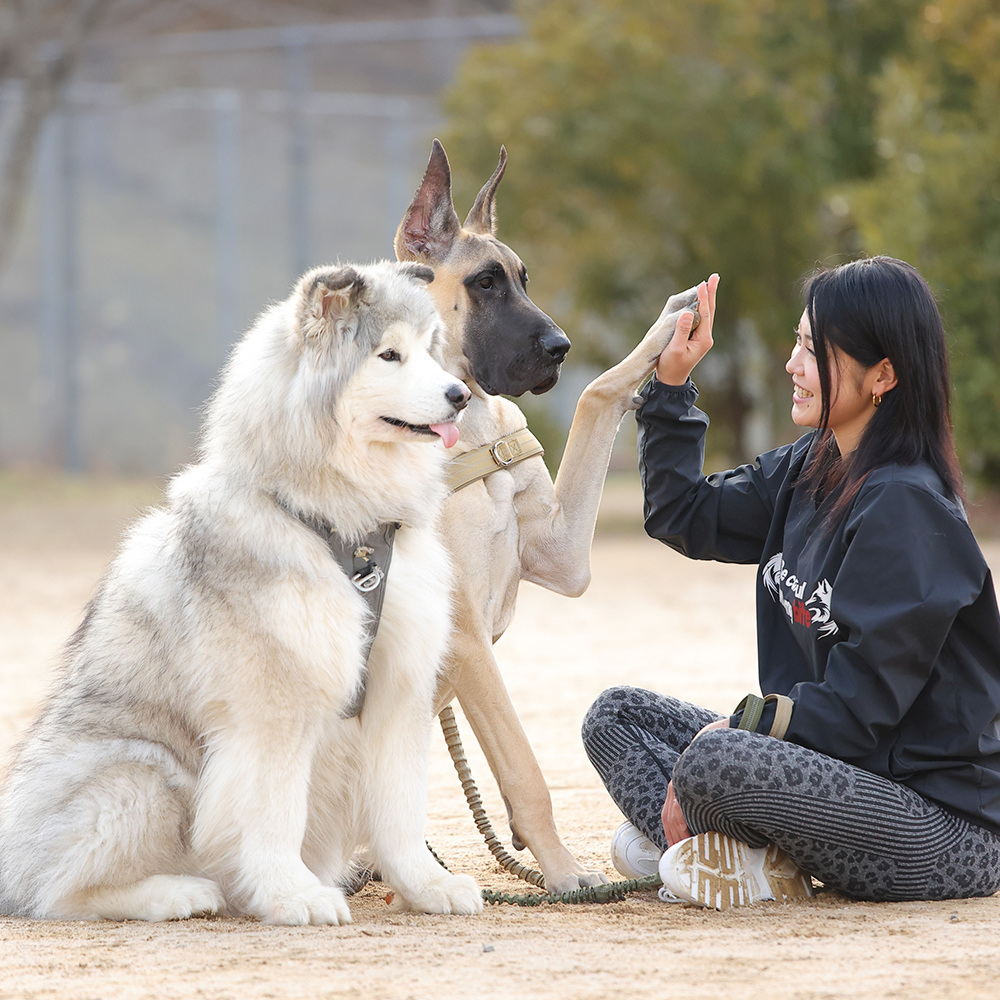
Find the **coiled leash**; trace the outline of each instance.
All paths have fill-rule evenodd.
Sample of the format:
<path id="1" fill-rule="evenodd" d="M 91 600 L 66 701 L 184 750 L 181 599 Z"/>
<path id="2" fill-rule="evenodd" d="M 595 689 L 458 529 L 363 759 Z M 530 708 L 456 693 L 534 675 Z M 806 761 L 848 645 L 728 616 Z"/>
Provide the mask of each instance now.
<path id="1" fill-rule="evenodd" d="M 497 837 L 487 816 L 465 755 L 453 710 L 449 704 L 440 712 L 439 717 L 447 745 L 476 825 L 491 852 L 504 869 L 519 878 L 540 888 L 544 888 L 544 877 L 542 873 L 523 864 L 507 852 Z M 563 903 L 602 903 L 623 900 L 628 893 L 652 889 L 662 884 L 659 874 L 647 877 L 587 887 L 560 894 L 515 894 L 483 889 L 482 895 L 485 902 L 493 904 L 507 903 L 523 906 Z M 429 850 L 442 867 L 448 868 L 428 844 Z"/>

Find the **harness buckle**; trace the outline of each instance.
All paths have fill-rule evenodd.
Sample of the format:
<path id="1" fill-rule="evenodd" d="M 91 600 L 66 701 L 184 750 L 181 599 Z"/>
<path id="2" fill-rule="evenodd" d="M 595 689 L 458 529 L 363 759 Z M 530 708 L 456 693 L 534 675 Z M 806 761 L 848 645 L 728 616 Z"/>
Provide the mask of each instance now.
<path id="1" fill-rule="evenodd" d="M 382 570 L 378 565 L 372 564 L 364 570 L 356 573 L 351 577 L 351 581 L 356 588 L 363 593 L 367 593 L 377 588 L 382 582 L 384 578 L 384 574 Z"/>
<path id="2" fill-rule="evenodd" d="M 521 453 L 521 447 L 518 441 L 511 439 L 502 438 L 494 443 L 490 450 L 491 455 L 498 466 L 505 467 L 513 464 Z"/>

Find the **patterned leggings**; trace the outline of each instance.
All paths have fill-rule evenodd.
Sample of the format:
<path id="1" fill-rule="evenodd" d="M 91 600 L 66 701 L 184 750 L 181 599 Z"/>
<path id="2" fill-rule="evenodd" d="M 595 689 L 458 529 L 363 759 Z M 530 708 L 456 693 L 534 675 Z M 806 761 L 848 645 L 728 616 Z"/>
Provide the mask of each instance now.
<path id="1" fill-rule="evenodd" d="M 670 779 L 691 834 L 716 830 L 756 847 L 771 842 L 783 848 L 804 871 L 849 897 L 867 900 L 933 900 L 993 895 L 1000 887 L 1000 836 L 961 819 L 900 784 L 800 746 L 758 734 L 731 729 L 711 730 L 692 743 L 693 736 L 706 724 L 721 717 L 712 711 L 642 689 L 623 686 L 606 690 L 589 709 L 582 726 L 585 749 L 611 795 L 626 817 L 660 848 L 667 847 L 660 816 Z"/>

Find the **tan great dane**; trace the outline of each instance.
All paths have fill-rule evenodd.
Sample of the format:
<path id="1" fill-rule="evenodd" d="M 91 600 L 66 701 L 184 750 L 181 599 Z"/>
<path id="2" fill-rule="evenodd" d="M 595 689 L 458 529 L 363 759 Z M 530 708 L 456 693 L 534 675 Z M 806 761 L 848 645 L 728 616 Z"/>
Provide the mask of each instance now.
<path id="1" fill-rule="evenodd" d="M 454 452 L 469 453 L 507 438 L 494 448 L 495 464 L 487 457 L 491 473 L 452 494 L 445 506 L 444 534 L 456 568 L 456 629 L 438 700 L 438 709 L 457 697 L 490 764 L 508 809 L 514 848 L 529 847 L 540 865 L 548 892 L 560 893 L 607 881 L 602 873 L 585 870 L 563 845 L 556 830 L 549 792 L 499 671 L 491 648 L 512 621 L 519 582 L 524 579 L 566 596 L 580 596 L 589 584 L 592 539 L 612 445 L 623 415 L 637 405 L 636 391 L 671 337 L 678 314 L 697 300 L 694 290 L 671 297 L 645 338 L 626 359 L 594 380 L 581 395 L 554 484 L 540 455 L 510 462 L 524 442 L 507 437 L 527 427 L 520 407 L 501 396 L 545 392 L 555 384 L 570 343 L 562 330 L 527 297 L 525 265 L 509 247 L 495 238 L 494 197 L 506 165 L 505 150 L 462 225 L 452 203 L 450 167 L 443 146 L 435 139 L 424 178 L 395 235 L 396 257 L 428 264 L 436 271 L 430 290 L 446 326 L 444 368 L 465 382 L 472 393 Z"/>

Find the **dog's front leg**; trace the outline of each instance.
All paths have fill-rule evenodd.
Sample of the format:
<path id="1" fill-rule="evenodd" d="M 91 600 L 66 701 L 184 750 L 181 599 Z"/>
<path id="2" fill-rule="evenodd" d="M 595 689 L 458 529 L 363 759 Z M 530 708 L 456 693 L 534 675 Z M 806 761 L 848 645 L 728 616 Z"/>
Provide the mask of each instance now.
<path id="1" fill-rule="evenodd" d="M 671 338 L 680 313 L 697 302 L 697 289 L 691 289 L 669 298 L 662 312 L 639 345 L 624 360 L 592 381 L 580 396 L 554 486 L 554 497 L 540 489 L 535 512 L 524 501 L 526 516 L 521 518 L 522 546 L 522 578 L 568 596 L 580 596 L 590 583 L 590 552 L 612 446 L 624 414 L 638 405 L 637 388 L 654 368 L 658 357 Z"/>
<path id="2" fill-rule="evenodd" d="M 545 887 L 550 893 L 558 894 L 608 882 L 603 873 L 585 869 L 563 845 L 554 822 L 551 797 L 535 756 L 510 698 L 489 642 L 462 635 L 455 638 L 456 646 L 447 676 L 486 756 L 507 806 L 516 850 L 526 845 L 535 857 L 545 879 Z"/>
<path id="3" fill-rule="evenodd" d="M 373 864 L 397 893 L 396 907 L 432 913 L 477 914 L 483 905 L 479 887 L 470 876 L 450 874 L 435 861 L 425 843 L 428 753 L 432 712 L 430 692 L 408 693 L 397 690 L 391 699 L 368 698 L 362 720 L 366 767 L 365 821 Z"/>
<path id="4" fill-rule="evenodd" d="M 323 884 L 302 862 L 301 851 L 307 818 L 310 766 L 316 741 L 317 724 L 294 724 L 285 719 L 258 719 L 252 731 L 230 731 L 211 740 L 200 780 L 192 836 L 195 852 L 222 873 L 228 892 L 239 908 L 272 924 L 348 924 L 352 919 L 342 891 Z"/>

